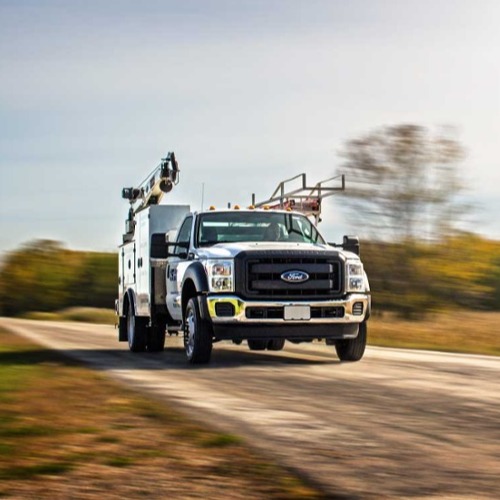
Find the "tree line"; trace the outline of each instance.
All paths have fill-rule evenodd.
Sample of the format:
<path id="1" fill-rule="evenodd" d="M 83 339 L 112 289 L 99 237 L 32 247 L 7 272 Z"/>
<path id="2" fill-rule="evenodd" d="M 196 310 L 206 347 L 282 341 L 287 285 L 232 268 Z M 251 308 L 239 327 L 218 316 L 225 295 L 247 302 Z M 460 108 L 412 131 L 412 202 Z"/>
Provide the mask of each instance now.
<path id="1" fill-rule="evenodd" d="M 36 240 L 27 243 L 20 248 L 9 253 L 4 258 L 0 267 L 0 311 L 3 315 L 16 316 L 31 311 L 51 312 L 74 306 L 83 306 L 103 308 L 113 308 L 117 292 L 117 279 L 118 257 L 117 253 L 75 251 L 68 249 L 60 242 L 48 240 Z"/>
<path id="2" fill-rule="evenodd" d="M 500 241 L 493 241 L 469 234 L 460 234 L 442 241 L 416 244 L 369 241 L 362 241 L 361 254 L 370 282 L 373 298 L 374 312 L 391 311 L 403 316 L 419 318 L 432 311 L 461 308 L 490 311 L 500 311 Z M 117 292 L 118 255 L 114 253 L 92 252 L 69 250 L 59 241 L 37 240 L 28 243 L 6 255 L 0 267 L 0 311 L 2 315 L 17 316 L 30 311 L 41 311 L 50 312 L 76 306 L 113 308 Z"/>
<path id="3" fill-rule="evenodd" d="M 368 241 L 361 244 L 361 255 L 371 286 L 374 311 L 392 311 L 403 317 L 422 317 L 431 312 L 457 309 L 491 311 L 500 311 L 500 241 L 486 239 L 473 234 L 458 234 L 445 238 L 439 242 L 409 243 L 399 243 Z"/>

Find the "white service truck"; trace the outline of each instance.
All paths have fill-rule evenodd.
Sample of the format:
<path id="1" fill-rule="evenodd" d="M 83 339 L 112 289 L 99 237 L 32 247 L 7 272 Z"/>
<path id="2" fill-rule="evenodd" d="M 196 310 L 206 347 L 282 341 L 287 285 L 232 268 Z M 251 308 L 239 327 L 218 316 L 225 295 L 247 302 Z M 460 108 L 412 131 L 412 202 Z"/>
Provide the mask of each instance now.
<path id="1" fill-rule="evenodd" d="M 371 298 L 368 280 L 359 256 L 359 239 L 345 236 L 341 245 L 327 243 L 311 219 L 319 221 L 322 198 L 344 188 L 344 178 L 340 187 L 330 187 L 328 179 L 308 188 L 305 173 L 283 182 L 268 200 L 256 204 L 254 194 L 251 207 L 192 212 L 188 205 L 158 205 L 163 193 L 169 192 L 179 179 L 179 168 L 174 154 L 170 153 L 138 188 L 125 188 L 122 194 L 131 204 L 119 256 L 119 290 L 116 308 L 120 341 L 127 341 L 131 351 L 163 351 L 166 334 L 182 333 L 187 359 L 191 363 L 206 363 L 210 360 L 213 343 L 226 339 L 240 345 L 244 340 L 251 350 L 281 350 L 286 341 L 297 343 L 321 340 L 334 347 L 341 361 L 359 361 L 363 356 L 367 338 L 367 323 L 371 310 Z M 297 179 L 303 180 L 300 188 L 287 193 L 284 186 Z"/>

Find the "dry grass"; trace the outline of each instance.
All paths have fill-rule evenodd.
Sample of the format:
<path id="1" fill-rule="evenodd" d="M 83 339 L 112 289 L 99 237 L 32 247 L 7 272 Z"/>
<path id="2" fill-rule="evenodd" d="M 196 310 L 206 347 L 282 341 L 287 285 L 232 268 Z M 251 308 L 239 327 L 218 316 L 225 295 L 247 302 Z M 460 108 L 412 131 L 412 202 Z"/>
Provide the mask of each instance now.
<path id="1" fill-rule="evenodd" d="M 147 399 L 56 353 L 40 347 L 12 334 L 0 331 L 0 496 L 20 498 L 70 498 L 74 499 L 107 498 L 237 498 L 322 498 L 322 494 L 293 475 L 246 446 L 239 437 L 214 432 L 191 422 L 171 408 Z"/>
<path id="2" fill-rule="evenodd" d="M 390 347 L 414 348 L 455 352 L 496 355 L 500 355 L 500 313 L 455 312 L 430 315 L 423 320 L 413 321 L 399 319 L 393 315 L 373 316 L 369 322 L 369 344 Z"/>
<path id="3" fill-rule="evenodd" d="M 106 309 L 86 307 L 73 307 L 54 312 L 30 312 L 23 315 L 24 319 L 59 321 L 73 321 L 100 324 L 115 324 L 117 320 L 114 310 L 110 309 Z"/>

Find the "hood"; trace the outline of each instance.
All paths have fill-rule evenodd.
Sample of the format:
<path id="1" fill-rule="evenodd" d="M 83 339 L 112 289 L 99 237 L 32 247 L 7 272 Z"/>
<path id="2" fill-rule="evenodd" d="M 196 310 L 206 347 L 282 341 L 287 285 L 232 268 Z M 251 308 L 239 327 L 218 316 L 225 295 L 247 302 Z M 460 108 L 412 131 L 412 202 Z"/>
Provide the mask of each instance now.
<path id="1" fill-rule="evenodd" d="M 221 243 L 208 247 L 198 248 L 198 256 L 201 258 L 233 258 L 242 251 L 262 251 L 281 250 L 285 251 L 294 250 L 298 250 L 306 252 L 329 251 L 335 251 L 350 257 L 351 259 L 351 252 L 344 252 L 337 248 L 324 244 L 299 243 L 283 242 L 248 242 L 244 243 Z M 357 258 L 353 253 L 352 257 Z"/>

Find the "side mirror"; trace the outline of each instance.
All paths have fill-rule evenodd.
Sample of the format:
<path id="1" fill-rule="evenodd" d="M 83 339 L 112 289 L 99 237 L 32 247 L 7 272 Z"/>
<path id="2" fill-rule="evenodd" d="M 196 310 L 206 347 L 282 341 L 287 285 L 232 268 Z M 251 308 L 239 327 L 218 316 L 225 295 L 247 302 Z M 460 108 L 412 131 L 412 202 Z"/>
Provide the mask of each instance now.
<path id="1" fill-rule="evenodd" d="M 360 247 L 359 238 L 356 236 L 351 236 L 345 235 L 343 238 L 342 248 L 347 251 L 351 252 L 359 256 L 360 254 Z"/>
<path id="2" fill-rule="evenodd" d="M 166 242 L 167 253 L 167 257 L 171 257 L 174 256 L 178 257 L 182 259 L 186 259 L 188 255 L 187 249 L 188 250 L 190 245 L 189 242 Z M 172 247 L 178 247 L 183 248 L 187 251 L 184 252 L 174 253 L 169 249 Z"/>

